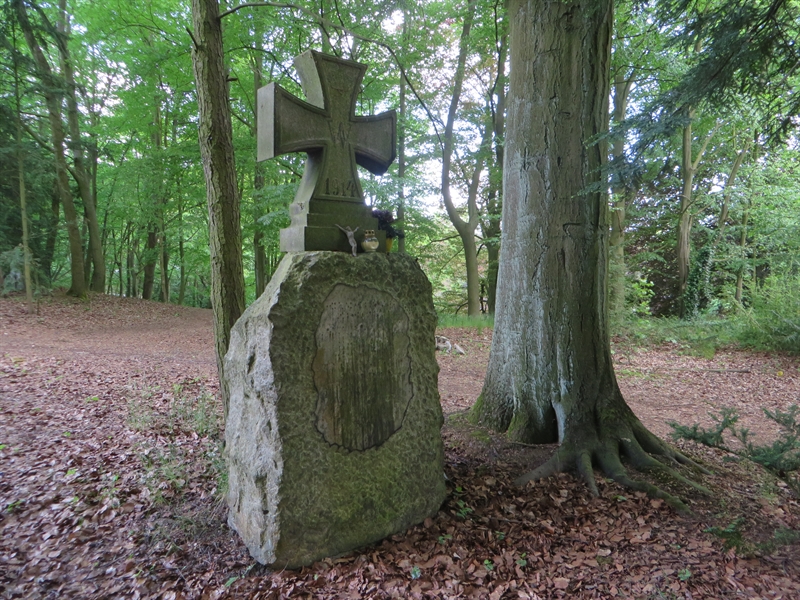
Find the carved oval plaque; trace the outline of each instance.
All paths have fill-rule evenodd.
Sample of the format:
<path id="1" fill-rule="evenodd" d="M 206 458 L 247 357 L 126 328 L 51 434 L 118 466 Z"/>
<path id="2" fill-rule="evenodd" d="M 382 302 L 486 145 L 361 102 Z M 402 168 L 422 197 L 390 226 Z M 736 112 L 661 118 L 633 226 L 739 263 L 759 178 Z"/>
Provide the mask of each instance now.
<path id="1" fill-rule="evenodd" d="M 407 315 L 398 301 L 385 292 L 365 287 L 360 288 L 339 284 L 332 291 L 326 300 L 316 335 L 316 352 L 313 364 L 314 381 L 318 394 L 316 413 L 316 426 L 327 442 L 353 450 L 363 450 L 380 445 L 400 428 L 413 393 Z"/>

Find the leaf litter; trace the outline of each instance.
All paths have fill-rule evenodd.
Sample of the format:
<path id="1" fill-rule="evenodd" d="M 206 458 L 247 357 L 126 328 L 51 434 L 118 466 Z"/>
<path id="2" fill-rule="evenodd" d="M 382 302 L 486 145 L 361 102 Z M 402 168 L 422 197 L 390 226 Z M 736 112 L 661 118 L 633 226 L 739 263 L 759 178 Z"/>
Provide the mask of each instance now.
<path id="1" fill-rule="evenodd" d="M 716 492 L 710 500 L 678 486 L 672 489 L 691 504 L 695 516 L 682 518 L 662 503 L 600 478 L 600 498 L 593 498 L 575 478 L 562 474 L 520 489 L 512 485 L 514 477 L 547 459 L 555 447 L 521 445 L 468 423 L 465 411 L 480 392 L 492 332 L 450 328 L 442 333 L 465 349 L 466 355 L 439 355 L 449 496 L 437 516 L 375 545 L 295 571 L 269 569 L 254 563 L 238 538 L 226 525 L 221 437 L 210 311 L 95 295 L 89 303 L 59 297 L 42 301 L 39 314 L 27 315 L 20 298 L 0 299 L 0 591 L 3 598 L 490 598 L 800 598 L 800 506 L 786 486 L 752 464 L 732 461 L 721 452 L 685 443 L 678 444 L 715 471 L 703 481 Z M 756 439 L 768 440 L 776 433 L 761 415 L 761 407 L 784 410 L 800 400 L 800 360 L 785 355 L 726 351 L 711 359 L 688 356 L 671 347 L 642 350 L 617 347 L 616 366 L 623 392 L 642 422 L 663 437 L 670 433 L 666 421 L 712 423 L 707 414 L 726 406 L 737 408 Z"/>

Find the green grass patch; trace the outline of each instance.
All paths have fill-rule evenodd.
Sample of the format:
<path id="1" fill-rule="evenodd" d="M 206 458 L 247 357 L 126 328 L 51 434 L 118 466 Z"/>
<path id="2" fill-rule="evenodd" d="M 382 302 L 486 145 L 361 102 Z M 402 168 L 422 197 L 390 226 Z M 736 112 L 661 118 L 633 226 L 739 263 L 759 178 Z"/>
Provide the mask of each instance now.
<path id="1" fill-rule="evenodd" d="M 477 329 L 479 334 L 484 328 L 493 329 L 494 323 L 494 319 L 493 315 L 482 315 L 471 317 L 466 315 L 438 314 L 437 319 L 437 326 L 441 328 L 460 328 Z"/>

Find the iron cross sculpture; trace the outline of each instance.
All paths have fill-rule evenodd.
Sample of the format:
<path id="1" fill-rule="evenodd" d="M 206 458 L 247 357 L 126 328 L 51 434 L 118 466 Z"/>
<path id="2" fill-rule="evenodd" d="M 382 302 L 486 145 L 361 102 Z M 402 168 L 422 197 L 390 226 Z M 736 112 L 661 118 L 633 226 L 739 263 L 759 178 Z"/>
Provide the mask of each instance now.
<path id="1" fill-rule="evenodd" d="M 257 160 L 261 161 L 291 152 L 307 152 L 307 159 L 304 174 L 290 211 L 292 222 L 288 228 L 281 231 L 281 251 L 335 250 L 349 252 L 351 244 L 336 225 L 349 226 L 353 231 L 378 230 L 377 221 L 365 203 L 356 168 L 357 163 L 378 176 L 385 173 L 395 158 L 396 146 L 396 115 L 394 110 L 371 116 L 355 116 L 355 106 L 366 65 L 313 51 L 306 51 L 293 60 L 307 101 L 300 100 L 273 82 L 257 91 Z"/>

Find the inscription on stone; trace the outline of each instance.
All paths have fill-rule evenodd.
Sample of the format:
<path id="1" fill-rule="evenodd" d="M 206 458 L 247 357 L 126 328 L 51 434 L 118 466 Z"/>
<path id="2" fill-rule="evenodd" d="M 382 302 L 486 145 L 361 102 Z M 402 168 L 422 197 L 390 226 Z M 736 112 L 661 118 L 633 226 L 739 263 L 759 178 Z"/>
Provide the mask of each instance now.
<path id="1" fill-rule="evenodd" d="M 366 287 L 357 288 L 339 283 L 331 292 L 326 300 L 316 335 L 316 352 L 313 364 L 314 382 L 318 393 L 316 415 L 317 428 L 327 442 L 352 450 L 362 451 L 382 444 L 401 428 L 413 392 L 409 346 L 409 319 L 399 302 L 385 292 Z"/>

